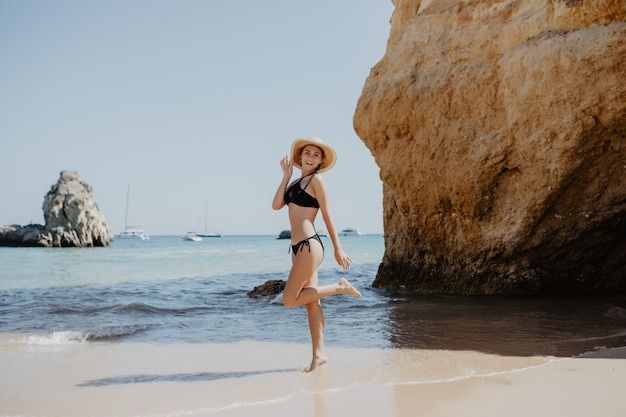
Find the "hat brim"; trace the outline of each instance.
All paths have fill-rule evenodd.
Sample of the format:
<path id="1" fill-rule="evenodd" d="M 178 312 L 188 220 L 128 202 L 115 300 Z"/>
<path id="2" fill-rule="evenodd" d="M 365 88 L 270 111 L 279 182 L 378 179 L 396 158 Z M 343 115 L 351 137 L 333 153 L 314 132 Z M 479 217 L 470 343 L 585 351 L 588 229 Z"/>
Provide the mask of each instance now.
<path id="1" fill-rule="evenodd" d="M 323 150 L 324 156 L 322 166 L 319 170 L 320 173 L 330 170 L 335 164 L 337 160 L 337 154 L 333 148 L 323 142 L 320 138 L 315 137 L 311 137 L 306 139 L 297 139 L 292 143 L 291 150 L 291 158 L 294 164 L 297 168 L 302 169 L 301 157 L 300 153 L 303 148 L 308 145 L 313 145 L 318 147 Z"/>

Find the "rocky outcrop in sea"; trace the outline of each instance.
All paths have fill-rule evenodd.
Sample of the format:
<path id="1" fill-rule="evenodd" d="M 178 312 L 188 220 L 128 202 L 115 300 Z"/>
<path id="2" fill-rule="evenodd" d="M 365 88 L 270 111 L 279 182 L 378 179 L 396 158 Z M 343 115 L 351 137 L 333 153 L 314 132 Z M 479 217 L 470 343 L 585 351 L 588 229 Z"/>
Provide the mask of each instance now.
<path id="1" fill-rule="evenodd" d="M 282 280 L 270 280 L 256 287 L 252 290 L 247 293 L 248 297 L 253 298 L 265 298 L 274 297 L 283 292 L 286 282 Z"/>
<path id="2" fill-rule="evenodd" d="M 113 240 L 113 233 L 103 214 L 94 200 L 91 186 L 81 180 L 76 172 L 68 171 L 62 171 L 58 182 L 54 184 L 44 198 L 43 209 L 46 225 L 31 224 L 26 226 L 7 225 L 0 227 L 0 246 L 64 247 L 81 247 L 108 246 Z"/>
<path id="3" fill-rule="evenodd" d="M 374 283 L 375 287 L 402 288 L 424 293 L 472 294 L 530 294 L 550 292 L 626 291 L 626 2 L 573 0 L 480 0 L 469 3 L 440 0 L 396 0 L 386 54 L 370 72 L 354 115 L 354 129 L 375 157 L 383 184 L 385 253 Z"/>

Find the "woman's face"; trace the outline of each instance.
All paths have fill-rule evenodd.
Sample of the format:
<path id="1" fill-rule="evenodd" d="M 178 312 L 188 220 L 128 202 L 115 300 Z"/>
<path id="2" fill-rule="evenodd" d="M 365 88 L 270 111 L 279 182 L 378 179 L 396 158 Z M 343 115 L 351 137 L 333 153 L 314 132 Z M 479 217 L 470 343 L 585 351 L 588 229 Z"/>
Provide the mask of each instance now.
<path id="1" fill-rule="evenodd" d="M 322 150 L 318 147 L 314 145 L 307 145 L 302 148 L 301 155 L 301 164 L 304 170 L 313 170 L 317 168 L 323 161 L 323 154 Z"/>

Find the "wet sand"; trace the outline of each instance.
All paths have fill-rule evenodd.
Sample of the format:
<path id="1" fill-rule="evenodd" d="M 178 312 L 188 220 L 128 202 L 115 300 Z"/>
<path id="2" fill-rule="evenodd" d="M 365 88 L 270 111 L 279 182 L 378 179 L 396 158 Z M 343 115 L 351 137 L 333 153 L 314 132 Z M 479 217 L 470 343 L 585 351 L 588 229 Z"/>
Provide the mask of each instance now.
<path id="1" fill-rule="evenodd" d="M 469 351 L 403 349 L 355 349 L 326 347 L 330 358 L 328 364 L 312 373 L 301 372 L 308 365 L 309 346 L 282 343 L 248 342 L 225 344 L 81 343 L 42 345 L 16 335 L 1 335 L 0 340 L 0 416 L 96 417 L 105 416 L 336 416 L 486 416 L 622 416 L 626 406 L 623 390 L 626 380 L 626 348 L 616 348 L 578 358 L 558 358 L 546 356 L 505 356 Z"/>

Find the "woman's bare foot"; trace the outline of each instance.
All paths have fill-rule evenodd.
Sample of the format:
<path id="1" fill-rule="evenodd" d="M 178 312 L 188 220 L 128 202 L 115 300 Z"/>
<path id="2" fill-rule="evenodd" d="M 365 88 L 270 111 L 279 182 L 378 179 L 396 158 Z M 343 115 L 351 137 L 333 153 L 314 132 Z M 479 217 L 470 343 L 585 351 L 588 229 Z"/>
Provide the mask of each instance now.
<path id="1" fill-rule="evenodd" d="M 341 278 L 337 283 L 339 287 L 341 295 L 342 294 L 343 294 L 355 297 L 361 297 L 361 293 L 352 286 L 346 278 Z"/>
<path id="2" fill-rule="evenodd" d="M 325 355 L 322 356 L 313 358 L 311 364 L 303 371 L 307 372 L 311 372 L 315 370 L 316 368 L 320 367 L 326 363 L 328 359 L 329 358 Z"/>

